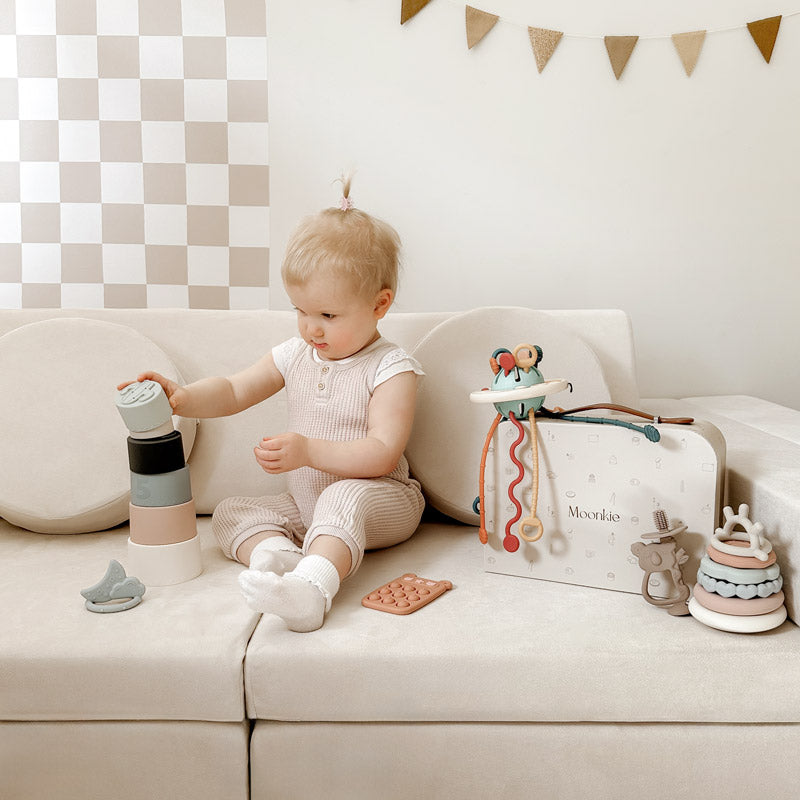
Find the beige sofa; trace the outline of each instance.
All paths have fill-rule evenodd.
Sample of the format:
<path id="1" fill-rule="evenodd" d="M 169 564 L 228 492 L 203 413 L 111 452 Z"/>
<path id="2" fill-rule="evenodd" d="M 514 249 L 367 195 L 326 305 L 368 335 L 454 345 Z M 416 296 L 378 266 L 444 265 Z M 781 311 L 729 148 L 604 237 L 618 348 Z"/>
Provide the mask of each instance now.
<path id="1" fill-rule="evenodd" d="M 795 798 L 800 777 L 800 632 L 795 625 L 800 515 L 800 413 L 752 398 L 641 401 L 637 394 L 630 323 L 621 311 L 530 312 L 531 326 L 546 317 L 583 339 L 595 354 L 612 400 L 671 414 L 678 410 L 715 423 L 727 439 L 727 492 L 731 503 L 748 503 L 775 545 L 784 574 L 790 620 L 772 632 L 740 636 L 705 627 L 690 617 L 674 617 L 645 603 L 640 595 L 486 573 L 476 527 L 429 509 L 417 534 L 401 546 L 369 554 L 359 572 L 344 584 L 321 631 L 292 634 L 274 617 L 260 617 L 244 606 L 236 580 L 240 566 L 223 558 L 212 538 L 208 514 L 224 495 L 273 491 L 280 483 L 255 469 L 250 451 L 256 435 L 281 428 L 284 410 L 280 396 L 235 418 L 200 422 L 190 455 L 204 573 L 186 584 L 148 589 L 140 606 L 120 614 L 87 613 L 79 590 L 99 580 L 112 557 L 126 564 L 127 526 L 72 535 L 31 532 L 0 519 L 0 797 L 9 800 L 40 798 L 281 798 L 529 797 L 552 798 L 668 798 L 702 796 Z M 0 310 L 0 335 L 47 319 L 81 318 L 127 326 L 146 336 L 172 360 L 186 381 L 250 364 L 268 347 L 293 334 L 293 314 L 281 312 Z M 409 618 L 365 610 L 359 601 L 368 591 L 405 572 L 452 581 L 455 589 Z M 393 313 L 384 321 L 383 334 L 411 350 L 451 314 Z M 490 353 L 476 351 L 493 332 L 484 326 L 465 335 L 462 350 L 441 352 L 450 362 L 484 365 Z M 45 447 L 57 447 L 60 419 L 37 421 Z M 498 337 L 527 314 L 496 312 Z M 460 434 L 481 442 L 488 425 L 475 430 L 459 421 Z M 418 455 L 427 445 L 416 428 L 410 451 Z M 442 365 L 429 357 L 423 365 L 430 376 Z M 517 340 L 537 339 L 538 330 L 523 329 Z M 14 375 L 3 374 L 3 392 L 14 386 Z M 430 494 L 447 498 L 437 478 Z M 442 410 L 442 426 L 455 425 Z M 3 419 L 6 436 L 15 421 Z"/>

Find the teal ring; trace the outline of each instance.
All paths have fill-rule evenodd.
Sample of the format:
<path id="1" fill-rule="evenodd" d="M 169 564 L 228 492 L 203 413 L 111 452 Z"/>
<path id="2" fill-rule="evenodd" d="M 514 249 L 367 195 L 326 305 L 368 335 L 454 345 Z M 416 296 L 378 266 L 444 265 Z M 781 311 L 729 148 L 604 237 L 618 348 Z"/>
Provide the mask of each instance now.
<path id="1" fill-rule="evenodd" d="M 777 563 L 765 568 L 746 569 L 733 567 L 717 563 L 707 556 L 704 556 L 701 561 L 700 568 L 706 575 L 735 584 L 756 584 L 777 579 L 780 575 L 780 568 Z"/>

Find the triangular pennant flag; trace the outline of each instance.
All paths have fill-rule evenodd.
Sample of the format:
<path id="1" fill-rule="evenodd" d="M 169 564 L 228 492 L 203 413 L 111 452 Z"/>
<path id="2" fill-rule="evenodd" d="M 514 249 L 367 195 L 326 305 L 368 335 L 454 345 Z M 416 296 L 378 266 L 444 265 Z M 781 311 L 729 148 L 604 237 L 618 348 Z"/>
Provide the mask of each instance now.
<path id="1" fill-rule="evenodd" d="M 465 13 L 467 42 L 470 49 L 483 39 L 499 20 L 498 16 L 472 7 L 467 4 Z"/>
<path id="2" fill-rule="evenodd" d="M 747 23 L 748 30 L 763 56 L 766 62 L 769 64 L 781 22 L 782 16 L 777 16 Z"/>
<path id="3" fill-rule="evenodd" d="M 431 0 L 402 0 L 401 13 L 401 25 L 413 17 L 427 5 Z"/>
<path id="4" fill-rule="evenodd" d="M 706 31 L 701 29 L 700 31 L 689 32 L 672 35 L 672 40 L 675 47 L 684 67 L 687 76 L 691 76 L 696 65 L 705 39 Z"/>
<path id="5" fill-rule="evenodd" d="M 563 32 L 532 27 L 528 28 L 530 41 L 535 56 L 538 72 L 541 73 L 555 50 L 563 35 Z"/>
<path id="6" fill-rule="evenodd" d="M 637 36 L 605 36 L 604 39 L 609 58 L 616 78 L 619 80 L 635 47 L 639 37 Z"/>

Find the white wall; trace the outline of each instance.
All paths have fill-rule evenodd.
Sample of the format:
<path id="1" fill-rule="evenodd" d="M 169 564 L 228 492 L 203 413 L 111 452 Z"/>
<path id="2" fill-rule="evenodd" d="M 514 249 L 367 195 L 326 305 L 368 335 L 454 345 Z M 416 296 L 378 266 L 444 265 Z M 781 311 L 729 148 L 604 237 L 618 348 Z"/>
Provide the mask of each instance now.
<path id="1" fill-rule="evenodd" d="M 268 0 L 271 193 L 271 303 L 274 308 L 290 307 L 280 287 L 280 260 L 288 234 L 301 216 L 337 201 L 338 189 L 330 183 L 343 168 L 355 167 L 354 203 L 396 225 L 404 241 L 405 272 L 397 305 L 398 310 L 460 310 L 487 304 L 527 305 L 540 308 L 623 308 L 631 315 L 635 329 L 642 395 L 755 394 L 800 409 L 800 370 L 794 356 L 800 325 L 795 307 L 800 297 L 800 165 L 795 144 L 800 140 L 800 16 L 785 17 L 770 65 L 765 64 L 744 24 L 780 12 L 773 0 L 677 0 L 657 7 L 635 0 L 574 0 L 570 3 L 482 0 L 480 7 L 503 17 L 493 31 L 470 52 L 465 45 L 464 6 L 449 0 L 435 0 L 401 28 L 399 0 Z M 669 38 L 640 39 L 621 81 L 615 81 L 601 38 L 564 38 L 542 75 L 538 75 L 525 28 L 527 24 L 578 34 L 650 36 L 741 25 L 737 30 L 708 34 L 695 74 L 687 78 Z"/>

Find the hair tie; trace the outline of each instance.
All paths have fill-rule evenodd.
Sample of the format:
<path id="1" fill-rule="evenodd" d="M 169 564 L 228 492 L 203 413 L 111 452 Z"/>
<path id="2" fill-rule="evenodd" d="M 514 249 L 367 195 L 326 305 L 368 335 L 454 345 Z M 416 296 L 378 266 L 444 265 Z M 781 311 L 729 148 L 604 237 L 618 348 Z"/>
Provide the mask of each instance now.
<path id="1" fill-rule="evenodd" d="M 343 195 L 341 198 L 338 206 L 340 210 L 345 211 L 353 209 L 353 204 L 352 200 L 348 197 Z"/>

